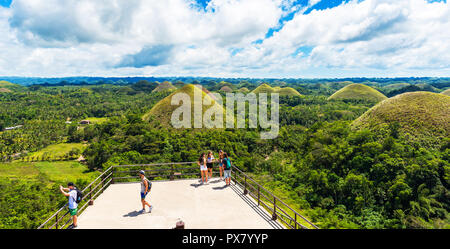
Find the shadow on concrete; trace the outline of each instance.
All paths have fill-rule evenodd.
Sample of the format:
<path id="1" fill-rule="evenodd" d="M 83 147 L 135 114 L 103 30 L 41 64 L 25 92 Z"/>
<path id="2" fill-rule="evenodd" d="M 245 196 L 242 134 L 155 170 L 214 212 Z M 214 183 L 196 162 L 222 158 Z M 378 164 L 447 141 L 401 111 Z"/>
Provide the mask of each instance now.
<path id="1" fill-rule="evenodd" d="M 211 180 L 210 183 L 219 183 L 223 181 L 219 179 L 218 179 L 214 180 Z"/>
<path id="2" fill-rule="evenodd" d="M 272 216 L 268 214 L 266 210 L 261 206 L 258 206 L 256 202 L 254 201 L 252 197 L 243 194 L 242 190 L 237 186 L 231 184 L 230 187 L 233 191 L 253 209 L 259 216 L 265 220 L 275 229 L 284 229 L 285 227 L 281 225 L 281 224 L 277 222 L 272 220 Z"/>
<path id="3" fill-rule="evenodd" d="M 133 212 L 129 212 L 128 214 L 123 215 L 123 217 L 136 217 L 145 213 L 146 212 L 138 211 L 131 211 Z"/>
<path id="4" fill-rule="evenodd" d="M 225 186 L 218 187 L 214 187 L 211 189 L 216 190 L 222 190 L 228 187 L 226 186 L 228 185 L 223 185 Z"/>
<path id="5" fill-rule="evenodd" d="M 205 184 L 200 183 L 197 184 L 193 183 L 189 185 L 196 188 L 199 188 L 197 187 L 201 186 Z"/>

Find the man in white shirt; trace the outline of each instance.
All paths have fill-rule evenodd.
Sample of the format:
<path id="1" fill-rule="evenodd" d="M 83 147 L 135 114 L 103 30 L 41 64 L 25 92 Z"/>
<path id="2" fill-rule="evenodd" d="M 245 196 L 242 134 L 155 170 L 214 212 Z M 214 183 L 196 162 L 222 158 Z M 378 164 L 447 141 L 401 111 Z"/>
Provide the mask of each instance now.
<path id="1" fill-rule="evenodd" d="M 77 226 L 77 209 L 78 203 L 76 202 L 77 196 L 77 192 L 73 183 L 71 182 L 68 183 L 68 188 L 64 188 L 61 186 L 60 185 L 60 190 L 62 193 L 64 195 L 68 197 L 69 197 L 68 204 L 69 208 L 69 212 L 72 217 L 73 221 L 73 224 L 67 228 L 76 228 Z M 67 191 L 69 192 L 64 192 Z"/>
<path id="2" fill-rule="evenodd" d="M 150 191 L 151 189 L 151 183 L 145 176 L 145 171 L 141 170 L 139 173 L 139 175 L 141 179 L 141 190 L 140 192 L 142 207 L 141 213 L 145 212 L 145 206 L 147 205 L 149 208 L 149 212 L 151 213 L 153 206 L 148 203 L 145 199 L 145 198 Z"/>

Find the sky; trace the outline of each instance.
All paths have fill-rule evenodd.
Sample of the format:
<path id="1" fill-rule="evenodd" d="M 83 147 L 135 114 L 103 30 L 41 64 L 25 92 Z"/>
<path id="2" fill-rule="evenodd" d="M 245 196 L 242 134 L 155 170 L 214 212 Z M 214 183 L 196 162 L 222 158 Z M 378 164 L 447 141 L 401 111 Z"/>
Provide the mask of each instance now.
<path id="1" fill-rule="evenodd" d="M 450 77 L 450 5 L 447 1 L 431 0 L 228 0 L 8 0 L 0 0 L 0 76 L 49 77 L 88 76 L 188 76 L 246 78 L 330 78 L 353 77 Z"/>

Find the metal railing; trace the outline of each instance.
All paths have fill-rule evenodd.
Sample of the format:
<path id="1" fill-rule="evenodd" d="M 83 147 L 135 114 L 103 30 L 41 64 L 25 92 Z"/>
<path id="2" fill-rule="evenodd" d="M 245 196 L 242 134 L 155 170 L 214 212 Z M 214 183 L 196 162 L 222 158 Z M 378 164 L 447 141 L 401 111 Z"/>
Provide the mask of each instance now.
<path id="1" fill-rule="evenodd" d="M 319 228 L 311 222 L 273 194 L 273 193 L 262 186 L 249 176 L 237 167 L 233 165 L 233 170 L 231 175 L 235 185 L 239 185 L 242 189 L 244 195 L 249 195 L 256 201 L 258 206 L 261 206 L 272 214 L 272 220 L 277 220 L 282 223 L 288 228 L 295 229 L 308 229 L 308 227 L 300 223 L 302 221 L 307 224 L 312 228 Z"/>
<path id="2" fill-rule="evenodd" d="M 82 190 L 83 197 L 79 204 L 78 215 L 82 213 L 86 209 L 88 205 L 93 205 L 93 201 L 111 184 L 112 180 L 112 167 L 110 167 L 99 176 L 87 186 Z M 49 229 L 63 229 L 67 227 L 71 221 L 71 216 L 69 215 L 68 204 L 66 204 L 57 211 L 54 214 L 38 227 L 38 229 L 46 228 Z"/>
<path id="3" fill-rule="evenodd" d="M 88 205 L 92 205 L 95 198 L 111 184 L 122 182 L 135 182 L 139 181 L 138 171 L 144 170 L 148 179 L 155 181 L 160 180 L 168 180 L 195 178 L 200 176 L 199 168 L 196 162 L 181 162 L 177 163 L 160 163 L 148 164 L 126 165 L 119 165 L 110 167 L 86 187 L 82 190 L 83 194 L 83 199 L 80 203 L 81 207 L 78 212 L 78 216 L 85 210 Z M 254 180 L 237 167 L 233 166 L 231 178 L 235 186 L 241 187 L 244 195 L 249 195 L 254 199 L 258 206 L 262 206 L 267 211 L 272 214 L 272 220 L 277 220 L 288 228 L 295 229 L 305 229 L 309 228 L 303 224 L 307 224 L 312 228 L 319 228 L 303 216 L 290 207 L 268 190 Z M 52 229 L 65 228 L 71 220 L 66 204 L 42 224 L 38 229 L 45 228 Z M 213 174 L 220 174 L 216 169 Z"/>
<path id="4" fill-rule="evenodd" d="M 139 179 L 138 172 L 141 170 L 145 171 L 146 177 L 150 180 L 163 180 L 168 179 L 172 180 L 185 178 L 190 178 L 200 176 L 199 167 L 197 166 L 197 162 L 181 162 L 177 163 L 162 163 L 146 164 L 126 165 L 122 165 L 112 166 L 113 178 L 112 176 L 113 183 L 120 182 L 134 182 Z"/>

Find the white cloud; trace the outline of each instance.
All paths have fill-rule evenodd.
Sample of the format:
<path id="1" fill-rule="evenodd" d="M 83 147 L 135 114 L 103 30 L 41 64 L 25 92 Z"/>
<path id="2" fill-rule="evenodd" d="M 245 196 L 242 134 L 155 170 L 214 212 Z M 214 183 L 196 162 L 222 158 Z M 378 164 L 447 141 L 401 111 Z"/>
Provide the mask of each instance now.
<path id="1" fill-rule="evenodd" d="M 96 0 L 15 0 L 9 9 L 0 7 L 0 31 L 4 39 L 0 40 L 0 75 L 53 76 L 84 75 L 171 75 L 285 77 L 332 77 L 332 72 L 337 73 L 336 77 L 366 75 L 387 76 L 421 75 L 444 76 L 450 72 L 450 4 L 442 2 L 430 3 L 424 0 L 402 0 L 394 1 L 380 0 L 352 1 L 337 7 L 303 14 L 306 9 L 317 4 L 319 0 L 309 1 L 308 6 L 292 6 L 293 0 L 211 0 L 205 10 L 194 5 L 194 0 Z M 297 12 L 292 20 L 280 22 L 288 13 Z M 272 37 L 264 38 L 270 28 L 277 28 Z M 303 51 L 301 47 L 310 48 L 311 52 Z M 263 43 L 253 43 L 261 38 Z"/>

